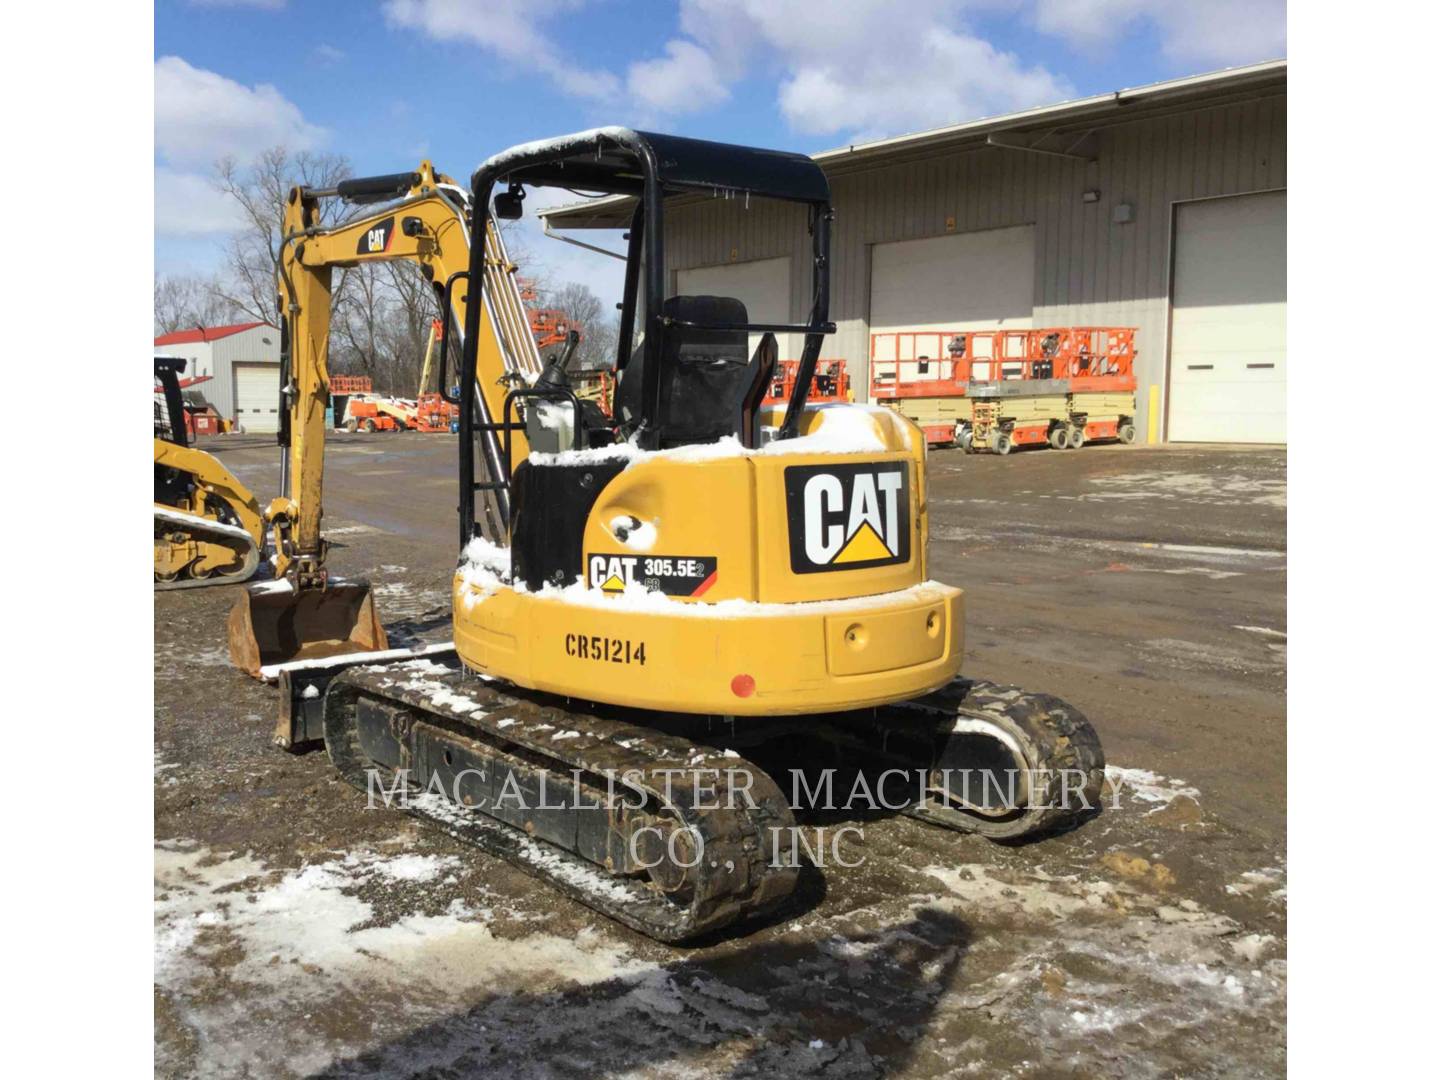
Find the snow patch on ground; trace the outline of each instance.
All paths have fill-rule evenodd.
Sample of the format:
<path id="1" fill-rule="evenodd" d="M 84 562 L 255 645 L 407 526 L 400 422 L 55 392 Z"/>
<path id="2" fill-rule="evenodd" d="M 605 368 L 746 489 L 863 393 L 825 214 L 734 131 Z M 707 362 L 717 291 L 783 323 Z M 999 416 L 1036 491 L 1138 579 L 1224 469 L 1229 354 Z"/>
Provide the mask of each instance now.
<path id="1" fill-rule="evenodd" d="M 403 582 L 389 581 L 374 586 L 372 591 L 382 618 L 387 621 L 416 617 L 441 611 L 448 613 L 451 597 L 448 589 Z"/>
<path id="2" fill-rule="evenodd" d="M 1232 628 L 1239 630 L 1259 635 L 1283 639 L 1287 639 L 1287 632 L 1259 626 L 1236 625 Z"/>
<path id="3" fill-rule="evenodd" d="M 183 666 L 228 667 L 233 665 L 227 648 L 216 647 L 207 649 L 187 649 L 182 653 L 177 650 L 166 650 L 167 658 L 174 657 L 182 660 Z"/>
<path id="4" fill-rule="evenodd" d="M 1169 902 L 1126 881 L 1113 882 L 972 864 L 927 867 L 924 872 L 943 884 L 963 917 L 999 926 L 996 935 L 981 935 L 967 963 L 978 975 L 942 1002 L 942 1016 L 982 1008 L 994 1022 L 1010 1025 L 1046 1048 L 1047 1058 L 1058 1061 L 1096 1051 L 1095 1037 L 1104 1036 L 1107 1046 L 1124 1045 L 1158 1031 L 1229 1027 L 1237 1021 L 1270 1023 L 1279 1045 L 1283 1042 L 1283 1008 L 1287 985 L 1285 960 L 1267 957 L 1276 944 L 1270 935 L 1241 934 L 1242 925 L 1191 900 Z M 1224 1057 L 1235 1049 L 1217 1045 L 1212 1063 L 1220 1073 L 1231 1072 Z M 1139 1074 L 1166 1072 L 1154 1054 L 1147 1054 Z M 991 969 L 986 959 L 1004 949 L 998 969 Z"/>
<path id="5" fill-rule="evenodd" d="M 1210 474 L 1198 473 L 1143 472 L 1090 478 L 1088 482 L 1094 489 L 1077 494 L 1048 496 L 1057 499 L 1079 501 L 1179 500 L 1211 504 L 1245 504 L 1281 508 L 1286 508 L 1287 487 L 1285 479 L 1270 480 L 1218 471 Z"/>
<path id="6" fill-rule="evenodd" d="M 1242 873 L 1238 881 L 1226 885 L 1226 892 L 1232 895 L 1245 896 L 1261 896 L 1270 903 L 1283 906 L 1287 900 L 1286 871 L 1280 867 L 1266 867 Z"/>
<path id="7" fill-rule="evenodd" d="M 155 980 L 184 1022 L 201 1034 L 195 1075 L 288 1075 L 313 1072 L 361 1048 L 336 1044 L 325 1037 L 323 1025 L 297 1022 L 348 994 L 371 1001 L 392 994 L 399 1003 L 394 1031 L 375 1030 L 377 1039 L 400 1037 L 422 1021 L 447 1017 L 465 996 L 541 991 L 591 983 L 653 966 L 632 962 L 628 948 L 587 930 L 571 937 L 534 933 L 518 941 L 499 942 L 489 930 L 487 913 L 455 900 L 442 914 L 402 914 L 387 925 L 375 925 L 375 908 L 356 893 L 365 888 L 420 889 L 454 870 L 460 861 L 452 856 L 361 852 L 280 872 L 247 855 L 225 855 L 180 842 L 166 842 L 155 848 Z M 225 993 L 215 994 L 215 970 L 225 971 Z"/>
<path id="8" fill-rule="evenodd" d="M 1175 799 L 1183 796 L 1199 801 L 1200 792 L 1181 779 L 1165 777 L 1148 770 L 1107 765 L 1105 769 L 1106 779 L 1118 802 L 1122 806 L 1127 799 L 1153 805 L 1146 813 L 1153 813 L 1170 805 Z"/>
<path id="9" fill-rule="evenodd" d="M 1277 655 L 1275 648 L 1268 648 L 1264 654 L 1241 655 L 1210 644 L 1173 638 L 1158 638 L 1141 642 L 1138 651 L 1142 656 L 1181 670 L 1216 669 L 1247 674 L 1258 671 L 1265 672 L 1277 670 L 1283 663 L 1283 654 Z"/>

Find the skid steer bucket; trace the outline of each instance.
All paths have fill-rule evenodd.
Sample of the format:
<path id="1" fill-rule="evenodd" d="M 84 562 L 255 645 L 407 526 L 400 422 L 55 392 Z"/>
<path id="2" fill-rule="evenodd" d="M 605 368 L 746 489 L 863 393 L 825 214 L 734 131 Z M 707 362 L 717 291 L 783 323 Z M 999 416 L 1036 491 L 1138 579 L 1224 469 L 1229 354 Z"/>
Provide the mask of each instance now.
<path id="1" fill-rule="evenodd" d="M 270 665 L 387 649 L 388 639 L 376 612 L 369 583 L 349 582 L 296 592 L 271 585 L 245 590 L 233 606 L 226 626 L 232 663 L 256 678 L 263 678 L 261 668 Z"/>

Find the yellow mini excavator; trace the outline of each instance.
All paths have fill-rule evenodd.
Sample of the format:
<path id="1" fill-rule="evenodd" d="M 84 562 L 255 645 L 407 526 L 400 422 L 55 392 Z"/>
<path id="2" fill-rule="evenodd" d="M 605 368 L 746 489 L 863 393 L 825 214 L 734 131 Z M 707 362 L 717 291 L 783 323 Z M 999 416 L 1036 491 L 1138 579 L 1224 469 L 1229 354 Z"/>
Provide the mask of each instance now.
<path id="1" fill-rule="evenodd" d="M 1009 841 L 1071 827 L 1099 800 L 1104 757 L 1089 722 L 1059 699 L 962 677 L 962 592 L 927 578 L 926 440 L 914 424 L 883 408 L 806 403 L 829 318 L 831 200 L 825 174 L 805 156 L 608 127 L 517 147 L 484 161 L 465 190 L 430 172 L 352 181 L 333 191 L 294 190 L 279 286 L 287 341 L 292 494 L 268 512 L 292 588 L 244 596 L 230 625 L 236 661 L 300 658 L 277 669 L 283 697 L 277 742 L 296 749 L 321 738 L 341 774 L 467 842 L 514 862 L 596 909 L 658 940 L 684 941 L 780 905 L 797 885 L 792 830 L 808 811 L 799 793 L 853 796 L 861 783 L 870 803 L 944 828 Z M 443 306 L 442 388 L 454 343 L 459 342 L 459 559 L 453 582 L 453 650 L 394 663 L 366 657 L 308 654 L 294 611 L 329 603 L 319 522 L 319 461 L 331 266 L 382 256 L 418 258 Z M 514 287 L 493 220 L 520 217 L 527 188 L 546 186 L 618 197 L 631 205 L 613 420 L 583 406 L 568 383 L 566 354 L 535 370 L 516 357 L 505 328 Z M 780 202 L 811 238 L 810 292 L 801 319 L 761 325 L 734 297 L 674 295 L 663 228 L 668 207 L 707 198 Z M 804 337 L 794 391 L 780 409 L 761 405 L 777 360 L 777 333 Z M 317 225 L 319 198 L 399 200 L 375 214 L 328 231 Z M 291 631 L 283 649 L 242 639 L 265 631 L 254 611 L 272 604 L 265 626 Z"/>
<path id="2" fill-rule="evenodd" d="M 154 580 L 156 589 L 174 589 L 246 581 L 258 567 L 262 539 L 260 510 L 254 495 L 213 456 L 189 445 L 179 378 L 187 362 L 182 358 L 154 357 L 154 374 L 156 385 L 154 440 Z"/>

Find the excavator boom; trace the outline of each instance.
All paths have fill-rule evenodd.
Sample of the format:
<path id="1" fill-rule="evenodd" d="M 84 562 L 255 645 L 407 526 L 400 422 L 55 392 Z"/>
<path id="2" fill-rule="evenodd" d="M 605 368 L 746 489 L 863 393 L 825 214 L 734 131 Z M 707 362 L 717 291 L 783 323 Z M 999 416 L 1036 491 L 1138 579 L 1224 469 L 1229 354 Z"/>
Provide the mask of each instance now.
<path id="1" fill-rule="evenodd" d="M 424 160 L 415 172 L 345 180 L 332 189 L 293 188 L 286 204 L 277 287 L 282 328 L 281 401 L 282 491 L 265 510 L 265 527 L 273 545 L 276 581 L 248 590 L 236 603 L 228 623 L 231 660 L 256 677 L 269 665 L 385 649 L 388 642 L 367 583 L 332 579 L 326 566 L 327 547 L 322 528 L 326 409 L 330 399 L 329 342 L 334 271 L 370 262 L 408 261 L 415 263 L 449 313 L 454 337 L 465 324 L 471 246 L 469 192 Z M 490 226 L 484 262 L 487 287 L 480 327 L 482 370 L 513 372 L 526 381 L 539 375 L 540 363 L 498 231 Z M 499 412 L 508 387 L 493 378 L 477 388 L 478 408 Z M 336 225 L 322 223 L 321 206 L 325 199 L 340 199 L 362 210 Z M 503 490 L 491 494 L 490 513 L 503 513 Z M 444 352 L 439 361 L 442 389 L 446 380 Z M 523 432 L 514 439 L 524 453 Z"/>

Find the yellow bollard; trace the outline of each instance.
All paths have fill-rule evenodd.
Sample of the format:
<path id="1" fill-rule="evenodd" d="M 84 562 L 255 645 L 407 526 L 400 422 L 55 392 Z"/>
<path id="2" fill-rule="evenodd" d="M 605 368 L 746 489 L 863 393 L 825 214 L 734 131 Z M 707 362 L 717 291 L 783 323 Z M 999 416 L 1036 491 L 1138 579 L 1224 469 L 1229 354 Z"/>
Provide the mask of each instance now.
<path id="1" fill-rule="evenodd" d="M 1147 434 L 1147 444 L 1152 445 L 1158 443 L 1160 404 L 1160 387 L 1156 384 L 1152 384 L 1149 389 L 1149 400 Z"/>

